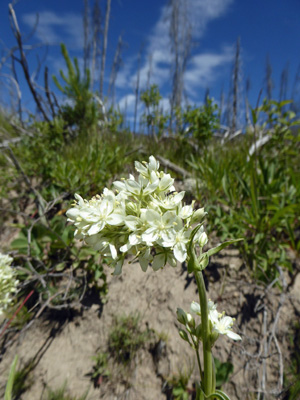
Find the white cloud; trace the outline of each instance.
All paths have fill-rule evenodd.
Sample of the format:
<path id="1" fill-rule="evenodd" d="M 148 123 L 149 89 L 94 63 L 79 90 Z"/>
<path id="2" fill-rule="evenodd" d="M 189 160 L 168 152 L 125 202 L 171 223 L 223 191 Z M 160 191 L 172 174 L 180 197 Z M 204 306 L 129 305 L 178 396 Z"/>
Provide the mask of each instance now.
<path id="1" fill-rule="evenodd" d="M 82 18 L 79 14 L 71 13 L 57 14 L 52 11 L 44 11 L 40 13 L 39 12 L 38 25 L 35 33 L 39 40 L 50 45 L 57 45 L 63 42 L 71 49 L 83 49 L 83 25 Z M 32 13 L 22 15 L 22 21 L 31 28 L 35 25 L 36 19 L 36 14 Z"/>
<path id="2" fill-rule="evenodd" d="M 218 76 L 219 71 L 220 73 L 220 68 L 227 64 L 232 62 L 234 51 L 233 47 L 224 47 L 220 53 L 206 53 L 198 54 L 192 57 L 190 61 L 189 66 L 186 71 L 184 76 L 185 86 L 188 95 L 193 96 L 197 96 L 197 89 L 202 88 L 207 88 Z"/>
<path id="3" fill-rule="evenodd" d="M 135 101 L 135 95 L 133 94 L 129 94 L 124 96 L 119 100 L 118 104 L 121 110 L 124 111 L 126 108 L 127 112 L 127 113 L 132 114 L 134 113 Z"/>
<path id="4" fill-rule="evenodd" d="M 195 36 L 199 39 L 203 35 L 208 23 L 213 20 L 223 15 L 228 9 L 234 0 L 188 0 L 188 16 L 192 23 L 194 31 Z"/>
<path id="5" fill-rule="evenodd" d="M 165 84 L 169 90 L 172 78 L 170 70 L 172 62 L 171 46 L 169 37 L 170 25 L 169 21 L 170 11 L 170 6 L 164 6 L 161 10 L 160 16 L 149 35 L 144 61 L 141 67 L 140 74 L 140 87 L 144 89 L 148 80 L 148 75 L 150 66 L 149 59 L 151 56 L 151 83 L 157 84 L 162 91 Z M 185 75 L 185 87 L 189 95 L 194 95 L 193 86 L 202 87 L 213 82 L 217 68 L 231 61 L 232 57 L 231 49 L 223 48 L 219 54 L 215 53 L 194 54 L 190 60 Z M 209 22 L 225 14 L 234 0 L 186 0 L 187 6 L 185 10 L 187 19 L 191 22 L 192 28 L 192 39 L 198 41 L 205 33 L 206 28 Z M 116 85 L 121 88 L 128 88 L 132 89 L 135 85 L 136 79 L 136 62 L 132 58 L 129 63 L 125 62 L 124 68 L 120 70 Z M 179 3 L 183 5 L 184 1 Z M 182 17 L 183 13 L 181 13 L 180 18 Z"/>

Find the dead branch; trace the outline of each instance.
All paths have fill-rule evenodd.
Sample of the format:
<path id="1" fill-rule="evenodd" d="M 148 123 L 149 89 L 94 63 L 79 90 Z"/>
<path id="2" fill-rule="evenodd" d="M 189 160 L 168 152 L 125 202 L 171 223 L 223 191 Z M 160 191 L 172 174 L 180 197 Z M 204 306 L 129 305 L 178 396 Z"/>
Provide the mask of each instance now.
<path id="1" fill-rule="evenodd" d="M 23 170 L 20 164 L 14 154 L 14 153 L 9 145 L 8 144 L 5 148 L 9 150 L 10 156 L 17 170 L 19 171 L 23 178 L 26 184 L 30 190 L 35 196 L 35 201 L 38 209 L 40 209 L 44 213 L 44 209 L 45 201 L 39 192 L 32 186 L 30 181 L 29 179 Z"/>
<path id="2" fill-rule="evenodd" d="M 34 99 L 38 109 L 44 117 L 45 121 L 50 122 L 50 121 L 42 105 L 39 97 L 35 89 L 29 73 L 29 68 L 24 50 L 23 44 L 22 35 L 20 31 L 16 15 L 12 4 L 11 3 L 8 5 L 9 9 L 9 13 L 12 31 L 17 41 L 19 53 L 21 54 L 19 59 L 15 58 L 16 61 L 18 61 L 22 68 L 27 83 Z"/>
<path id="3" fill-rule="evenodd" d="M 105 20 L 105 24 L 103 38 L 103 45 L 101 62 L 100 81 L 100 89 L 99 94 L 101 99 L 103 99 L 103 85 L 104 81 L 105 65 L 106 59 L 107 45 L 108 33 L 109 23 L 111 4 L 111 0 L 107 0 L 106 11 Z"/>
<path id="4" fill-rule="evenodd" d="M 44 83 L 46 96 L 51 110 L 52 116 L 54 119 L 56 115 L 53 103 L 51 97 L 52 91 L 51 93 L 49 89 L 48 76 L 48 67 L 46 66 L 44 70 Z"/>
<path id="5" fill-rule="evenodd" d="M 161 156 L 157 155 L 156 157 L 164 167 L 168 168 L 184 177 L 191 177 L 192 175 L 191 173 L 187 171 L 183 168 L 178 166 L 167 159 L 166 159 Z"/>

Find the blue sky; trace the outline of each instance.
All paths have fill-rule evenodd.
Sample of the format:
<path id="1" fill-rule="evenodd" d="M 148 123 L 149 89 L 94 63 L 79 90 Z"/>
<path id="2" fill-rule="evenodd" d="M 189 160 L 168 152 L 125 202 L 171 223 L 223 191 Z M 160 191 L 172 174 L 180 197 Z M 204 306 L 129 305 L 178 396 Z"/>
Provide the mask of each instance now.
<path id="1" fill-rule="evenodd" d="M 238 35 L 241 39 L 242 77 L 241 97 L 244 93 L 244 83 L 247 78 L 251 80 L 250 103 L 255 105 L 258 94 L 263 85 L 265 72 L 266 56 L 269 55 L 273 71 L 274 97 L 278 97 L 280 76 L 283 69 L 289 64 L 289 74 L 288 93 L 292 92 L 296 73 L 300 60 L 300 25 L 299 21 L 300 9 L 300 0 L 186 0 L 188 4 L 188 15 L 193 25 L 193 50 L 187 66 L 184 82 L 186 93 L 190 104 L 201 104 L 207 87 L 214 99 L 219 100 L 221 89 L 228 93 L 234 55 L 234 48 Z M 171 76 L 170 69 L 170 46 L 168 34 L 169 29 L 166 17 L 168 13 L 168 1 L 156 0 L 112 0 L 112 5 L 108 43 L 108 55 L 106 67 L 106 91 L 112 63 L 119 35 L 123 32 L 123 39 L 127 44 L 122 54 L 123 62 L 116 84 L 116 96 L 121 108 L 127 103 L 128 116 L 132 118 L 137 65 L 137 56 L 142 43 L 143 51 L 141 67 L 141 83 L 145 88 L 149 66 L 149 55 L 152 54 L 152 73 L 151 82 L 159 85 L 163 97 L 162 106 L 167 110 L 169 102 Z M 39 25 L 30 43 L 48 42 L 47 62 L 50 72 L 56 74 L 64 65 L 60 52 L 59 43 L 64 42 L 72 55 L 82 59 L 83 32 L 82 23 L 83 0 L 20 0 L 15 6 L 21 30 L 26 34 L 34 24 L 36 14 L 39 13 Z M 0 0 L 0 36 L 2 49 L 9 48 L 15 44 L 9 25 L 7 0 Z M 22 78 L 20 78 L 20 86 L 24 103 L 30 108 L 32 104 L 30 94 Z M 30 66 L 34 69 L 37 54 L 42 58 L 43 50 L 39 49 L 29 58 Z M 0 72 L 0 81 L 7 79 L 2 75 L 9 73 L 8 69 L 4 67 Z M 106 1 L 102 0 L 103 14 Z"/>

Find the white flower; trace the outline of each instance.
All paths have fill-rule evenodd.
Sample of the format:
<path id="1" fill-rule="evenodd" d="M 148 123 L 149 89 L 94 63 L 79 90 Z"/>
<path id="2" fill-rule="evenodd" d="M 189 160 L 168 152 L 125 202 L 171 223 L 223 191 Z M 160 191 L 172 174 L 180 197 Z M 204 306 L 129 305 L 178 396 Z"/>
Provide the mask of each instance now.
<path id="1" fill-rule="evenodd" d="M 187 206 L 183 206 L 180 210 L 178 214 L 180 218 L 184 219 L 183 220 L 188 218 L 192 216 L 193 212 L 193 206 L 191 205 L 185 205 Z"/>
<path id="2" fill-rule="evenodd" d="M 237 333 L 232 332 L 231 328 L 234 322 L 234 319 L 228 316 L 221 314 L 217 311 L 216 306 L 211 300 L 208 300 L 208 317 L 211 323 L 212 327 L 212 332 L 215 332 L 219 334 L 224 334 L 234 340 L 241 340 L 241 338 Z M 190 308 L 192 312 L 200 316 L 201 316 L 201 308 L 198 302 L 193 301 Z"/>
<path id="3" fill-rule="evenodd" d="M 196 314 L 201 315 L 201 309 L 200 304 L 194 301 L 191 304 L 190 308 L 192 312 L 194 312 Z"/>
<path id="4" fill-rule="evenodd" d="M 15 270 L 11 269 L 11 264 L 13 260 L 10 256 L 0 253 L 0 316 L 9 306 L 13 300 L 12 296 L 17 290 L 18 281 L 15 276 Z"/>
<path id="5" fill-rule="evenodd" d="M 117 212 L 122 210 L 115 210 L 115 197 L 112 191 L 104 192 L 105 197 L 98 196 L 91 199 L 89 202 L 83 201 L 81 197 L 77 195 L 78 202 L 74 207 L 67 211 L 68 220 L 73 222 L 78 229 L 78 232 L 84 235 L 94 235 L 102 231 L 106 224 L 113 225 L 119 225 L 123 223 L 124 217 L 122 214 Z"/>
<path id="6" fill-rule="evenodd" d="M 127 254 L 133 255 L 140 263 L 142 270 L 146 271 L 150 263 L 153 270 L 158 270 L 168 263 L 173 266 L 177 266 L 177 261 L 184 262 L 188 256 L 187 250 L 192 230 L 190 225 L 196 212 L 193 211 L 193 205 L 182 205 L 184 192 L 174 193 L 174 180 L 170 175 L 159 170 L 159 162 L 151 155 L 148 163 L 135 162 L 135 166 L 138 176 L 129 175 L 129 178 L 114 182 L 113 185 L 116 192 L 105 188 L 102 194 L 98 195 L 87 201 L 77 194 L 75 196 L 76 202 L 74 206 L 67 211 L 68 220 L 76 226 L 75 237 L 83 240 L 101 254 L 112 258 L 115 269 L 115 274 L 121 273 L 123 262 Z M 204 228 L 202 226 L 194 238 L 194 243 L 205 242 Z"/>
<path id="7" fill-rule="evenodd" d="M 215 304 L 210 300 L 208 300 L 207 307 L 208 307 L 209 319 L 213 318 L 214 313 L 216 310 L 216 304 Z M 200 304 L 194 301 L 191 304 L 191 311 L 201 316 L 201 309 Z"/>
<path id="8" fill-rule="evenodd" d="M 216 332 L 220 334 L 226 335 L 230 338 L 234 340 L 242 340 L 240 336 L 232 331 L 231 328 L 234 322 L 234 319 L 228 316 L 223 315 L 225 316 L 219 316 L 212 321 L 213 327 L 213 332 Z"/>
<path id="9" fill-rule="evenodd" d="M 148 179 L 150 178 L 151 174 L 154 176 L 158 177 L 159 175 L 158 168 L 159 170 L 159 162 L 152 156 L 150 156 L 149 159 L 149 163 L 144 162 L 144 165 L 141 163 L 137 161 L 135 163 L 135 169 L 144 177 Z"/>
<path id="10" fill-rule="evenodd" d="M 124 182 L 118 181 L 114 182 L 113 184 L 115 188 L 121 192 L 125 193 L 128 196 L 135 196 L 148 195 L 153 192 L 158 188 L 159 184 L 159 180 L 156 176 L 155 178 L 152 182 L 148 182 L 150 181 L 144 177 L 140 175 L 138 179 L 138 181 L 136 181 L 133 175 L 130 175 L 129 179 L 124 180 Z"/>
<path id="11" fill-rule="evenodd" d="M 169 196 L 163 197 L 162 196 L 158 197 L 151 197 L 153 203 L 162 208 L 168 210 L 175 210 L 177 207 L 181 202 L 184 196 L 185 192 L 179 192 L 181 193 L 170 194 Z"/>
<path id="12" fill-rule="evenodd" d="M 187 254 L 187 250 L 186 246 L 189 240 L 190 232 L 185 230 L 184 228 L 183 228 L 179 230 L 171 229 L 166 232 L 161 243 L 163 247 L 170 247 L 173 249 L 175 258 L 180 262 L 184 262 L 186 260 Z M 177 226 L 182 226 L 181 220 Z"/>
<path id="13" fill-rule="evenodd" d="M 157 211 L 149 209 L 145 209 L 143 214 L 143 218 L 148 222 L 149 228 L 143 233 L 142 238 L 149 246 L 158 239 L 162 238 L 164 234 L 167 234 L 167 231 L 172 228 L 177 224 L 181 222 L 179 218 L 177 217 L 176 213 L 172 211 L 168 211 L 161 215 Z"/>
<path id="14" fill-rule="evenodd" d="M 167 192 L 173 187 L 174 179 L 168 174 L 163 174 L 160 179 L 159 182 L 158 188 L 160 192 Z"/>

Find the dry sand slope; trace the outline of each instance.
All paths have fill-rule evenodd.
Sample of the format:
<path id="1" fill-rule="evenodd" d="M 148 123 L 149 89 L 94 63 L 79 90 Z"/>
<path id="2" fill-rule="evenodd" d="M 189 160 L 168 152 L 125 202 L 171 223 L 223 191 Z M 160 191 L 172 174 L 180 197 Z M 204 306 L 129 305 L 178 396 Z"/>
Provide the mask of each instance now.
<path id="1" fill-rule="evenodd" d="M 9 366 L 15 354 L 18 354 L 23 364 L 34 357 L 37 364 L 32 374 L 32 387 L 22 395 L 22 400 L 35 400 L 46 399 L 46 387 L 57 388 L 66 381 L 71 394 L 79 397 L 89 388 L 87 399 L 108 399 L 157 400 L 170 398 L 163 391 L 167 379 L 178 372 L 180 368 L 191 364 L 194 357 L 192 349 L 180 339 L 176 325 L 176 308 L 180 307 L 188 311 L 192 300 L 198 301 L 195 282 L 179 264 L 176 269 L 168 266 L 156 273 L 149 269 L 146 273 L 142 272 L 138 264 L 126 264 L 120 277 L 109 276 L 108 300 L 102 307 L 91 297 L 85 301 L 85 307 L 79 311 L 72 311 L 67 316 L 51 315 L 51 319 L 45 316 L 29 329 L 6 351 L 0 364 L 1 386 L 3 390 Z M 275 288 L 270 288 L 266 291 L 251 282 L 235 249 L 222 250 L 221 255 L 213 257 L 211 263 L 206 272 L 209 297 L 218 304 L 218 309 L 236 318 L 235 330 L 243 337 L 242 343 L 235 343 L 227 337 L 219 338 L 214 354 L 222 361 L 231 361 L 234 365 L 234 373 L 230 380 L 223 388 L 234 399 L 251 399 L 256 390 L 279 391 L 281 369 L 288 358 L 288 330 L 294 320 L 295 307 L 299 311 L 299 288 L 291 287 L 290 291 L 283 295 Z M 126 378 L 120 368 L 116 366 L 109 381 L 103 381 L 99 388 L 94 388 L 89 377 L 94 363 L 91 358 L 99 350 L 105 350 L 109 331 L 113 323 L 113 316 L 140 312 L 142 325 L 156 332 L 156 337 L 168 335 L 167 343 L 161 342 L 163 350 L 154 357 L 148 348 L 139 352 Z M 197 376 L 196 366 L 193 375 Z M 274 398 L 271 394 L 266 398 Z"/>

